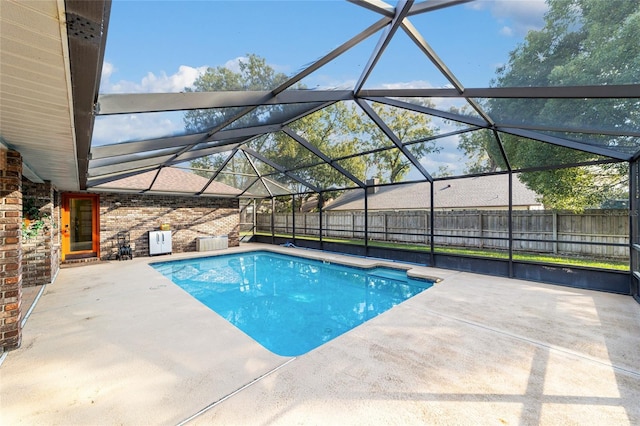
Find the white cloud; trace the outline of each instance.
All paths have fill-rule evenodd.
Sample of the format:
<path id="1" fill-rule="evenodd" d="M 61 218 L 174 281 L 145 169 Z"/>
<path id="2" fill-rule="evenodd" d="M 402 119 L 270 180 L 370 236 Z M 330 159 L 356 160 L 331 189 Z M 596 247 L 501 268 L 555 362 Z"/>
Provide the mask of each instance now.
<path id="1" fill-rule="evenodd" d="M 520 35 L 524 35 L 530 30 L 536 30 L 541 29 L 544 25 L 544 14 L 548 11 L 548 6 L 544 0 L 484 0 L 482 1 L 472 2 L 468 7 L 477 10 L 489 10 L 492 16 L 504 24 L 499 33 L 506 36 Z"/>
<path id="2" fill-rule="evenodd" d="M 92 144 L 96 146 L 128 141 L 156 138 L 178 134 L 184 131 L 183 112 L 174 112 L 172 113 L 154 113 L 99 117 L 95 121 Z M 122 80 L 111 82 L 112 77 L 117 74 L 118 69 L 111 63 L 106 60 L 103 64 L 100 93 L 172 93 L 183 92 L 186 87 L 192 87 L 196 79 L 207 71 L 208 66 L 195 67 L 181 65 L 175 73 L 168 75 L 163 71 L 159 73 L 149 72 L 139 81 Z M 226 62 L 224 66 L 235 72 L 239 72 L 239 62 L 248 58 L 238 57 Z"/>
<path id="3" fill-rule="evenodd" d="M 134 140 L 140 140 L 149 139 L 179 134 L 184 131 L 184 125 L 182 120 L 183 112 L 163 113 L 134 114 L 128 115 L 100 116 L 96 118 L 94 126 L 92 145 L 96 146 Z"/>
<path id="4" fill-rule="evenodd" d="M 242 62 L 246 62 L 249 58 L 242 56 L 232 59 L 227 61 L 224 65 L 224 67 L 236 73 L 240 73 L 240 63 Z"/>
<path id="5" fill-rule="evenodd" d="M 512 37 L 514 34 L 514 29 L 508 26 L 505 26 L 501 28 L 500 33 L 500 34 L 505 36 L 508 37 Z"/>
<path id="6" fill-rule="evenodd" d="M 186 87 L 192 88 L 195 80 L 206 72 L 208 66 L 193 67 L 186 65 L 180 65 L 178 69 L 175 73 L 169 75 L 164 71 L 157 73 L 149 71 L 140 81 L 122 80 L 115 82 L 111 82 L 111 78 L 118 70 L 113 64 L 105 61 L 103 67 L 100 93 L 172 93 L 183 92 Z M 240 63 L 248 60 L 248 57 L 240 56 L 224 62 L 224 67 L 236 73 L 240 73 Z M 272 64 L 268 64 L 276 71 L 283 68 Z"/>
<path id="7" fill-rule="evenodd" d="M 103 72 L 103 77 L 107 76 L 106 80 L 102 80 L 101 89 L 101 93 L 172 93 L 184 91 L 185 87 L 192 87 L 196 79 L 206 71 L 207 66 L 198 67 L 196 68 L 184 65 L 179 66 L 178 71 L 173 74 L 168 75 L 163 71 L 157 75 L 152 72 L 148 72 L 146 76 L 139 82 L 121 80 L 112 84 L 109 78 L 114 73 L 115 69 L 112 64 L 105 62 L 108 66 L 107 73 Z"/>
<path id="8" fill-rule="evenodd" d="M 416 81 L 405 82 L 389 83 L 381 84 L 379 88 L 391 90 L 392 89 L 413 89 L 432 88 L 434 87 L 430 82 L 422 80 L 414 80 Z"/>
<path id="9" fill-rule="evenodd" d="M 103 64 L 101 76 L 101 81 L 107 80 L 108 81 L 113 73 L 114 71 L 115 73 L 116 69 L 113 64 L 109 63 L 111 62 L 104 61 Z"/>
<path id="10" fill-rule="evenodd" d="M 347 79 L 341 80 L 337 79 L 333 76 L 322 74 L 313 74 L 307 78 L 309 79 L 303 79 L 302 83 L 306 85 L 308 89 L 319 90 L 349 90 L 354 88 L 357 81 L 357 79 Z"/>
<path id="11" fill-rule="evenodd" d="M 248 62 L 249 58 L 245 56 L 239 56 L 224 63 L 223 67 L 224 67 L 236 73 L 240 73 L 241 69 L 240 68 L 240 62 Z M 267 63 L 268 66 L 272 68 L 276 72 L 281 72 L 287 74 L 289 73 L 289 67 L 271 63 Z"/>

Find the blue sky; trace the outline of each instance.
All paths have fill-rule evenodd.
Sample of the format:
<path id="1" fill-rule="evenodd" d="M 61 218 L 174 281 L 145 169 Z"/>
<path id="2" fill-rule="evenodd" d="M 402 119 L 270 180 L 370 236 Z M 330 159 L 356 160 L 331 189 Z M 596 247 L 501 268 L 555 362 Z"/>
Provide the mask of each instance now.
<path id="1" fill-rule="evenodd" d="M 178 92 L 192 85 L 194 80 L 209 67 L 224 66 L 234 69 L 245 54 L 254 53 L 264 58 L 275 70 L 291 75 L 359 33 L 380 18 L 378 14 L 346 1 L 331 0 L 249 1 L 143 1 L 113 0 L 101 86 L 101 93 Z M 523 39 L 527 31 L 541 28 L 546 7 L 544 0 L 481 0 L 411 17 L 412 23 L 465 87 L 482 87 L 488 85 L 497 67 L 508 61 L 508 55 Z M 365 88 L 422 87 L 444 87 L 449 83 L 400 29 L 365 84 Z M 126 116 L 97 117 L 94 133 L 93 145 L 159 137 L 182 132 L 182 113 L 155 113 Z M 310 88 L 352 88 L 379 39 L 379 32 L 302 81 Z M 443 164 L 455 165 L 457 140 L 443 141 L 449 157 L 441 159 Z"/>
<path id="2" fill-rule="evenodd" d="M 336 0 L 306 1 L 143 1 L 113 0 L 102 84 L 102 92 L 136 92 L 179 91 L 208 66 L 234 66 L 238 59 L 250 52 L 264 57 L 276 70 L 292 74 L 358 33 L 378 19 L 379 15 L 354 4 Z M 507 60 L 509 52 L 521 41 L 526 30 L 540 26 L 545 8 L 543 0 L 482 0 L 412 17 L 411 21 L 467 88 L 487 85 L 496 67 Z M 401 31 L 383 56 L 369 83 L 369 87 L 421 81 L 424 85 L 441 86 L 446 82 Z M 318 87 L 342 84 L 344 79 L 356 78 L 378 39 L 377 34 L 368 39 L 361 48 L 356 47 L 318 73 L 318 78 L 310 81 Z"/>

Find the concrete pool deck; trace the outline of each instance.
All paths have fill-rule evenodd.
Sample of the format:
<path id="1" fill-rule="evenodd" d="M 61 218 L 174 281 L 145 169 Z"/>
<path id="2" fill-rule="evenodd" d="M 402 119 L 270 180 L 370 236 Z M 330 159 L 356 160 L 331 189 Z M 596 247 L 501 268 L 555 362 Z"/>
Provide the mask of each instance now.
<path id="1" fill-rule="evenodd" d="M 444 279 L 437 285 L 305 355 L 293 358 L 275 356 L 147 265 L 151 262 L 222 253 L 209 252 L 115 261 L 61 270 L 55 282 L 47 286 L 23 329 L 22 348 L 9 352 L 0 368 L 0 424 L 179 424 L 189 419 L 188 424 L 381 424 L 532 425 L 537 424 L 640 425 L 640 306 L 632 297 L 433 268 L 416 268 L 416 273 Z M 307 255 L 319 252 L 250 243 L 223 253 L 262 248 Z"/>

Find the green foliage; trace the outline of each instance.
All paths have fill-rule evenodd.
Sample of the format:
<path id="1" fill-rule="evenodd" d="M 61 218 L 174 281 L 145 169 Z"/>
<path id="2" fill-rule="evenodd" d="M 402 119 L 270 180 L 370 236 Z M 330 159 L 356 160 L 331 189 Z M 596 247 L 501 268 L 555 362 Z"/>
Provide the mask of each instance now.
<path id="1" fill-rule="evenodd" d="M 208 156 L 202 157 L 192 160 L 190 163 L 193 173 L 194 173 L 203 177 L 208 178 L 211 176 L 212 172 L 218 169 L 224 162 L 225 158 L 219 155 L 212 155 Z"/>
<path id="2" fill-rule="evenodd" d="M 530 31 L 521 45 L 510 54 L 509 64 L 499 70 L 496 80 L 497 86 L 547 86 L 622 84 L 637 82 L 640 75 L 638 60 L 640 56 L 640 46 L 637 42 L 640 37 L 640 3 L 636 1 L 620 0 L 550 0 L 548 13 L 545 18 L 545 27 L 538 31 Z"/>
<path id="3" fill-rule="evenodd" d="M 245 60 L 239 61 L 239 73 L 222 66 L 211 67 L 194 82 L 195 91 L 187 87 L 186 92 L 248 91 L 272 90 L 287 79 L 286 74 L 276 72 L 272 67 L 267 64 L 265 59 L 250 53 Z M 220 108 L 214 109 L 191 110 L 185 113 L 184 121 L 187 132 L 192 133 L 204 132 L 224 123 L 240 112 L 241 108 Z"/>
<path id="4" fill-rule="evenodd" d="M 358 138 L 351 134 L 357 114 L 356 106 L 352 104 L 339 102 L 301 118 L 290 124 L 291 129 L 304 138 L 311 145 L 329 158 L 336 159 L 348 157 L 356 154 L 359 149 Z M 303 146 L 296 142 L 289 146 L 289 155 L 284 156 L 280 155 L 280 164 L 287 168 L 294 167 L 299 164 L 316 164 L 316 166 L 308 168 L 302 168 L 295 171 L 295 175 L 320 188 L 334 188 L 354 187 L 354 183 L 336 169 L 323 163 L 321 159 Z M 357 178 L 364 179 L 366 164 L 359 157 L 353 157 L 343 160 L 339 160 L 338 164 L 348 170 Z M 270 150 L 267 152 L 276 152 L 279 150 Z"/>
<path id="5" fill-rule="evenodd" d="M 464 172 L 470 174 L 490 173 L 506 169 L 504 158 L 493 132 L 486 130 L 472 132 L 459 135 L 458 148 L 463 151 L 468 159 Z"/>
<path id="6" fill-rule="evenodd" d="M 513 259 L 523 261 L 537 263 L 546 263 L 562 265 L 571 265 L 592 268 L 629 271 L 629 262 L 625 261 L 609 259 L 599 259 L 585 258 L 574 256 L 522 252 L 520 253 L 513 253 Z M 501 259 L 509 259 L 509 253 L 503 250 L 470 248 L 441 246 L 435 246 L 433 252 L 476 257 L 494 258 Z M 375 241 L 370 240 L 367 245 L 378 247 L 396 248 L 421 252 L 430 252 L 431 248 L 429 245 L 392 242 Z M 333 237 L 334 238 L 323 237 L 323 241 L 356 245 L 364 245 L 363 239 L 352 239 Z M 303 240 L 319 241 L 319 237 L 307 235 L 296 235 L 296 239 Z M 274 236 L 282 238 L 291 238 L 294 236 L 288 233 L 276 232 Z M 271 236 L 271 233 L 263 232 L 254 232 L 255 235 L 260 235 Z M 244 235 L 252 235 L 248 233 Z"/>
<path id="7" fill-rule="evenodd" d="M 247 147 L 259 153 L 274 163 L 290 171 L 290 176 L 284 176 L 272 167 L 255 159 L 249 162 L 240 150 L 227 164 L 215 180 L 240 188 L 250 188 L 257 179 L 256 169 L 260 175 L 272 174 L 264 180 L 272 191 L 288 187 L 299 193 L 310 190 L 300 180 L 323 190 L 336 190 L 357 185 L 336 168 L 343 168 L 361 181 L 376 176 L 382 182 L 398 182 L 405 178 L 411 169 L 411 162 L 354 102 L 338 102 L 290 123 L 289 127 L 321 153 L 333 160 L 336 167 L 327 164 L 318 156 L 283 132 L 262 136 L 246 143 Z M 240 72 L 235 72 L 223 67 L 211 68 L 194 83 L 195 91 L 249 90 L 271 90 L 286 80 L 286 76 L 273 70 L 264 59 L 254 55 L 248 55 L 247 60 L 240 62 Z M 374 103 L 373 108 L 402 142 L 419 141 L 434 134 L 429 116 Z M 238 108 L 188 111 L 184 118 L 187 132 L 205 132 L 220 126 L 239 112 Z M 208 178 L 227 161 L 230 151 L 190 161 L 194 172 Z M 411 145 L 408 149 L 418 160 L 429 153 L 438 151 L 434 141 L 426 141 Z M 284 106 L 273 105 L 264 111 L 257 119 L 267 120 L 284 112 Z M 256 118 L 248 114 L 236 126 L 256 125 Z M 330 191 L 325 197 L 331 198 L 334 191 Z M 365 155 L 357 155 L 362 152 L 370 152 Z"/>
<path id="8" fill-rule="evenodd" d="M 31 198 L 23 198 L 23 218 L 21 232 L 23 241 L 29 240 L 39 235 L 42 230 L 48 229 L 48 222 L 51 215 L 41 212 L 40 208 L 35 205 L 35 200 Z"/>
<path id="9" fill-rule="evenodd" d="M 522 44 L 510 53 L 508 64 L 498 70 L 493 85 L 500 87 L 629 84 L 640 80 L 640 2 L 623 0 L 604 1 L 598 0 L 549 0 L 549 10 L 545 18 L 545 27 L 538 31 L 530 31 Z M 603 99 L 578 101 L 562 99 L 491 99 L 482 106 L 498 121 L 521 125 L 541 124 L 572 129 L 606 129 L 637 128 L 640 124 L 640 113 L 635 99 Z M 522 174 L 521 180 L 531 189 L 540 195 L 547 208 L 579 210 L 588 207 L 595 206 L 624 192 L 627 176 L 626 164 L 563 169 Z M 502 139 L 507 158 L 514 170 L 533 167 L 567 165 L 603 159 L 597 155 L 506 135 Z M 475 132 L 461 136 L 460 146 L 469 156 L 468 172 L 493 171 L 501 154 L 490 146 L 491 135 Z M 623 150 L 636 150 L 632 138 L 590 134 L 591 143 Z M 562 135 L 570 139 L 576 136 L 569 133 Z"/>
<path id="10" fill-rule="evenodd" d="M 396 108 L 381 104 L 373 103 L 373 110 L 399 139 L 403 143 L 419 141 L 434 135 L 437 129 L 432 126 L 430 116 Z M 369 169 L 374 169 L 370 176 L 377 177 L 381 183 L 393 183 L 403 181 L 411 169 L 412 163 L 398 148 L 393 148 L 374 152 L 368 165 Z M 370 119 L 356 116 L 355 130 L 359 136 L 356 140 L 363 150 L 372 150 L 385 146 L 393 146 L 387 135 Z M 435 141 L 430 140 L 409 145 L 407 149 L 418 161 L 429 154 L 439 152 L 441 148 L 437 146 Z"/>

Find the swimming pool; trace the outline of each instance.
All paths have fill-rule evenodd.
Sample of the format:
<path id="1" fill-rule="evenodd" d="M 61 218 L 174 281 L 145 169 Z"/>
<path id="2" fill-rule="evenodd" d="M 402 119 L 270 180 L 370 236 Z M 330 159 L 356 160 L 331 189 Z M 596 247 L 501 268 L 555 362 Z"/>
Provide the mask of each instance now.
<path id="1" fill-rule="evenodd" d="M 269 350 L 281 356 L 299 356 L 342 334 L 432 286 L 434 282 L 407 277 L 405 270 L 377 267 L 368 269 L 351 267 L 333 263 L 264 251 L 253 251 L 244 253 L 153 263 L 151 266 Z"/>

